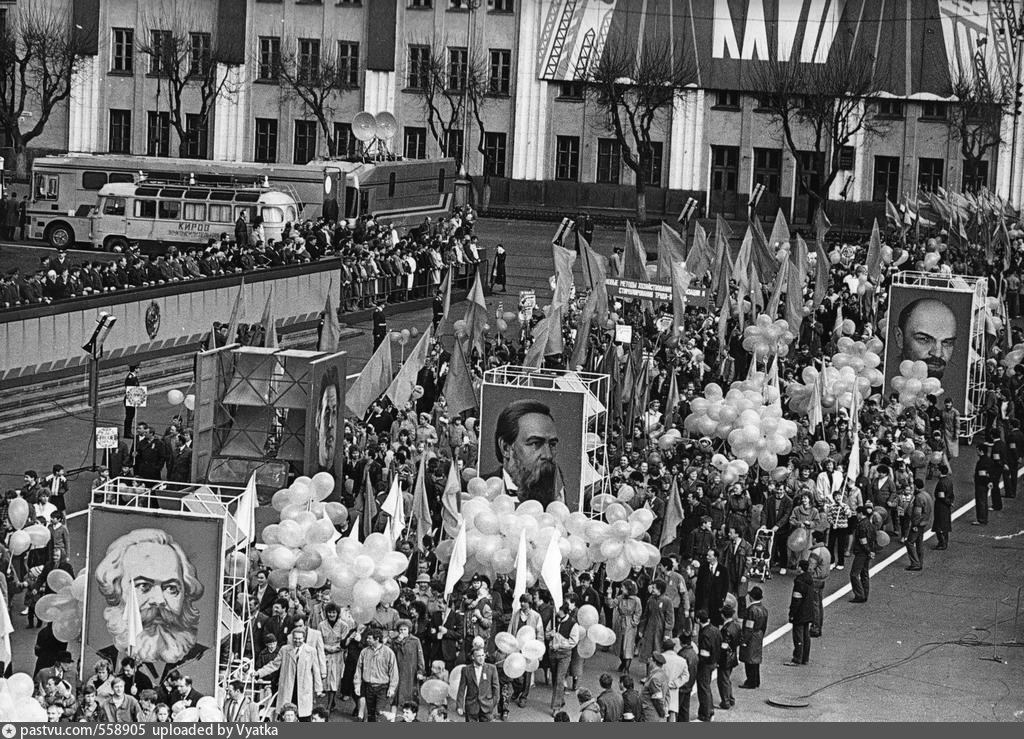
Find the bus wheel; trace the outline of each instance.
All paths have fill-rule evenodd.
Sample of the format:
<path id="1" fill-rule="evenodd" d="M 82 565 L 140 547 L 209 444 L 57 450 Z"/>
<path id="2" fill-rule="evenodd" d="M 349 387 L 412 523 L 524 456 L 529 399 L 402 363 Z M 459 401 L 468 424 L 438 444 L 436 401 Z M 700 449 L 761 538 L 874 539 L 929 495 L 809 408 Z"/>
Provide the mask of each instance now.
<path id="1" fill-rule="evenodd" d="M 128 241 L 122 237 L 112 237 L 107 239 L 104 245 L 105 251 L 109 252 L 124 253 L 128 247 Z"/>
<path id="2" fill-rule="evenodd" d="M 46 238 L 49 244 L 55 248 L 62 248 L 66 249 L 74 246 L 75 240 L 73 231 L 71 227 L 64 223 L 59 223 L 50 227 L 46 233 Z"/>

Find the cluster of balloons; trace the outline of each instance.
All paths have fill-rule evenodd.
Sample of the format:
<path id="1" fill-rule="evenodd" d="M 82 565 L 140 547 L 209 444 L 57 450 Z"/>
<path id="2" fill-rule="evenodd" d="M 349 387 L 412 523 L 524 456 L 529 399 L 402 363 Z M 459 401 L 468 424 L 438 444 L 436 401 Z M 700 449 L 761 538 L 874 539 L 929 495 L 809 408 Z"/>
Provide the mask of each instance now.
<path id="1" fill-rule="evenodd" d="M 189 411 L 193 411 L 195 407 L 195 394 L 187 394 L 177 389 L 173 389 L 167 392 L 167 401 L 172 406 L 184 405 Z"/>
<path id="2" fill-rule="evenodd" d="M 612 629 L 599 623 L 599 613 L 594 606 L 588 604 L 580 607 L 577 612 L 577 622 L 585 631 L 585 636 L 581 638 L 577 646 L 577 650 L 581 658 L 589 658 L 593 656 L 598 646 L 610 646 L 616 641 L 616 634 Z"/>
<path id="3" fill-rule="evenodd" d="M 535 629 L 528 625 L 520 628 L 515 635 L 505 632 L 501 632 L 495 635 L 495 645 L 505 656 L 503 670 L 506 676 L 512 679 L 517 679 L 527 672 L 535 672 L 539 667 L 539 663 L 545 652 L 545 643 L 538 639 Z"/>
<path id="4" fill-rule="evenodd" d="M 506 331 L 511 323 L 516 322 L 518 318 L 518 314 L 511 311 L 504 311 L 501 316 L 496 319 L 496 323 L 497 329 L 501 332 Z"/>
<path id="5" fill-rule="evenodd" d="M 419 333 L 419 329 L 416 327 L 412 327 L 407 329 L 402 329 L 399 331 L 392 331 L 389 336 L 391 341 L 403 346 L 407 345 L 412 338 L 416 338 Z"/>
<path id="6" fill-rule="evenodd" d="M 723 395 L 721 387 L 713 383 L 705 387 L 704 398 L 695 398 L 691 403 L 691 413 L 684 421 L 684 428 L 709 436 L 716 436 L 727 440 L 733 457 L 752 465 L 756 463 L 766 472 L 778 467 L 778 455 L 790 453 L 792 441 L 797 432 L 797 423 L 782 417 L 782 408 L 776 390 L 770 386 L 765 390 L 755 390 L 750 387 L 759 381 L 756 377 L 750 380 L 734 383 L 727 394 Z"/>
<path id="7" fill-rule="evenodd" d="M 943 392 L 940 379 L 928 376 L 927 364 L 923 361 L 903 360 L 899 366 L 900 375 L 893 377 L 891 383 L 894 390 L 899 393 L 899 401 L 905 408 L 916 404 L 928 395 L 938 395 Z"/>
<path id="8" fill-rule="evenodd" d="M 829 366 L 820 371 L 813 367 L 805 367 L 801 374 L 802 383 L 798 382 L 790 383 L 786 389 L 789 409 L 798 414 L 807 415 L 811 406 L 816 380 L 822 388 L 821 395 L 822 410 L 825 415 L 834 414 L 841 408 L 850 408 L 854 392 L 858 392 L 862 399 L 867 398 L 871 390 L 871 380 L 863 373 L 859 373 L 847 364 L 839 370 L 833 366 Z"/>
<path id="9" fill-rule="evenodd" d="M 42 596 L 35 604 L 34 613 L 41 621 L 51 623 L 54 636 L 60 641 L 69 642 L 76 640 L 81 634 L 83 618 L 83 607 L 87 582 L 87 571 L 83 568 L 76 577 L 72 578 L 70 574 L 62 570 L 52 570 L 47 576 L 46 583 L 52 593 Z"/>
<path id="10" fill-rule="evenodd" d="M 0 677 L 0 722 L 12 722 L 35 723 L 48 721 L 46 711 L 38 701 L 33 698 L 35 686 L 32 677 L 24 673 L 16 673 L 7 678 Z"/>
<path id="11" fill-rule="evenodd" d="M 743 348 L 758 357 L 766 357 L 772 354 L 776 354 L 780 357 L 785 357 L 789 352 L 789 348 L 795 337 L 786 320 L 780 319 L 773 322 L 768 314 L 759 314 L 753 323 L 744 329 Z"/>
<path id="12" fill-rule="evenodd" d="M 8 542 L 8 546 L 13 556 L 18 556 L 25 553 L 30 549 L 45 547 L 50 541 L 50 531 L 46 526 L 36 523 L 26 527 L 29 515 L 29 503 L 23 497 L 16 497 L 10 500 L 8 511 L 8 518 L 15 531 L 11 533 Z"/>
<path id="13" fill-rule="evenodd" d="M 742 479 L 748 474 L 750 467 L 748 463 L 741 459 L 730 460 L 720 453 L 712 456 L 711 465 L 720 471 L 722 481 L 726 484 L 732 484 Z"/>
<path id="14" fill-rule="evenodd" d="M 213 696 L 205 696 L 200 698 L 195 707 L 190 707 L 181 700 L 172 707 L 172 722 L 224 722 L 224 715 L 216 700 Z"/>
<path id="15" fill-rule="evenodd" d="M 881 354 L 883 350 L 883 342 L 874 336 L 867 341 L 857 341 L 845 336 L 839 339 L 837 343 L 838 352 L 832 357 L 832 365 L 840 370 L 846 367 L 851 367 L 858 377 L 866 378 L 868 388 L 881 386 L 885 377 L 878 368 L 881 363 Z M 863 387 L 864 383 L 857 382 L 859 386 Z"/>
<path id="16" fill-rule="evenodd" d="M 400 595 L 400 586 L 396 579 L 409 568 L 409 560 L 404 554 L 393 550 L 391 540 L 382 533 L 372 533 L 361 543 L 351 538 L 341 539 L 337 544 L 333 555 L 326 558 L 320 570 L 331 585 L 331 600 L 340 607 L 349 606 L 351 614 L 358 624 L 368 623 L 373 617 L 378 604 L 392 605 Z"/>
<path id="17" fill-rule="evenodd" d="M 1011 376 L 1015 374 L 1017 368 L 1024 359 L 1024 341 L 1013 346 L 1011 350 L 1002 358 L 1001 362 L 1007 370 L 1007 374 Z"/>
<path id="18" fill-rule="evenodd" d="M 677 428 L 673 426 L 660 435 L 657 442 L 659 448 L 665 451 L 669 451 L 675 447 L 682 439 L 682 434 Z"/>
<path id="19" fill-rule="evenodd" d="M 515 571 L 521 533 L 525 533 L 526 543 L 527 587 L 536 584 L 551 541 L 556 535 L 562 566 L 566 562 L 579 571 L 588 569 L 596 563 L 607 562 L 608 577 L 614 581 L 624 580 L 633 566 L 647 566 L 660 560 L 660 553 L 657 548 L 638 540 L 654 522 L 654 514 L 648 509 L 632 510 L 607 493 L 595 496 L 592 503 L 595 512 L 604 514 L 605 520 L 592 520 L 583 512 L 571 512 L 562 501 L 553 501 L 544 509 L 539 501 L 519 502 L 504 493 L 502 479 L 471 477 L 467 486 L 468 495 L 462 504 L 462 518 L 466 527 L 467 562 L 465 566 L 466 579 L 474 574 L 507 575 Z M 437 547 L 436 554 L 441 561 L 448 562 L 455 542 L 448 538 Z M 619 493 L 632 499 L 634 491 L 630 488 Z"/>
<path id="20" fill-rule="evenodd" d="M 335 481 L 330 473 L 320 472 L 312 478 L 300 477 L 288 488 L 277 491 L 272 498 L 272 506 L 280 512 L 280 523 L 267 525 L 261 534 L 267 548 L 261 552 L 261 561 L 272 570 L 268 579 L 274 587 L 303 588 L 322 587 L 327 580 L 322 568 L 324 558 L 334 556 L 333 540 L 336 536 L 335 523 L 345 523 L 348 518 L 348 511 L 341 503 L 323 503 L 333 490 Z"/>

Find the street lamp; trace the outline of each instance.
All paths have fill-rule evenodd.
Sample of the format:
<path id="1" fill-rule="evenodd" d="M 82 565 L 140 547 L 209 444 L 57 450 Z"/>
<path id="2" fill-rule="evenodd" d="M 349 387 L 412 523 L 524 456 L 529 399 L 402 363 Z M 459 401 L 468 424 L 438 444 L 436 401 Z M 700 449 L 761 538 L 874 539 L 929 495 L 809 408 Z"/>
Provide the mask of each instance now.
<path id="1" fill-rule="evenodd" d="M 103 353 L 103 345 L 107 336 L 118 318 L 104 311 L 99 314 L 96 323 L 96 327 L 89 339 L 81 348 L 89 355 L 89 400 L 92 410 L 92 469 L 95 470 L 97 466 L 97 433 L 99 409 L 99 363 Z"/>

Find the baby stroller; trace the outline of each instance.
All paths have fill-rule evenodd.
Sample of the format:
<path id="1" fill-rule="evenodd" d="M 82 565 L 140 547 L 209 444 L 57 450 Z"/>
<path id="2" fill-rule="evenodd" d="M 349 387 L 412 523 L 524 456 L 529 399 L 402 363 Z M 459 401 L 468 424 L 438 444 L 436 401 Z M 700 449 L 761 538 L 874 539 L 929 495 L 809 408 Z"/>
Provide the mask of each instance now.
<path id="1" fill-rule="evenodd" d="M 773 548 L 775 531 L 762 526 L 756 533 L 753 545 L 753 552 L 750 560 L 749 571 L 749 578 L 759 577 L 762 583 L 771 578 L 771 559 Z"/>

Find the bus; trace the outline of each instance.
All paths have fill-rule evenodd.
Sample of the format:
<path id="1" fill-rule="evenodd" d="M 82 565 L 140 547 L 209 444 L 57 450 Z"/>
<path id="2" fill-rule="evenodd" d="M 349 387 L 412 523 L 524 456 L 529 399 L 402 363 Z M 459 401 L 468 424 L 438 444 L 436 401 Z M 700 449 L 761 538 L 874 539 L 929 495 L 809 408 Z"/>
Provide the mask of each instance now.
<path id="1" fill-rule="evenodd" d="M 328 209 L 347 219 L 374 213 L 397 225 L 420 223 L 426 217 L 441 217 L 451 212 L 458 169 L 454 159 L 416 160 L 388 159 L 318 159 L 303 165 L 271 164 L 120 155 L 71 153 L 66 155 L 35 158 L 32 169 L 32 189 L 27 213 L 30 237 L 46 241 L 57 249 L 89 244 L 90 216 L 100 189 L 107 184 L 139 184 L 147 179 L 208 186 L 263 186 L 289 194 L 299 207 L 298 219 L 312 219 L 325 213 L 325 193 L 328 197 Z M 344 191 L 344 203 L 338 200 Z"/>
<path id="2" fill-rule="evenodd" d="M 163 253 L 168 246 L 204 245 L 224 231 L 233 236 L 234 224 L 241 213 L 245 213 L 247 221 L 252 225 L 256 216 L 262 217 L 265 237 L 268 242 L 280 239 L 286 222 L 294 222 L 298 213 L 297 205 L 291 196 L 283 192 L 253 187 L 219 187 L 185 186 L 147 181 L 143 183 L 111 183 L 100 188 L 97 201 L 89 216 L 90 224 L 89 238 L 93 248 L 98 250 L 124 252 L 130 243 L 137 243 L 146 254 Z"/>

